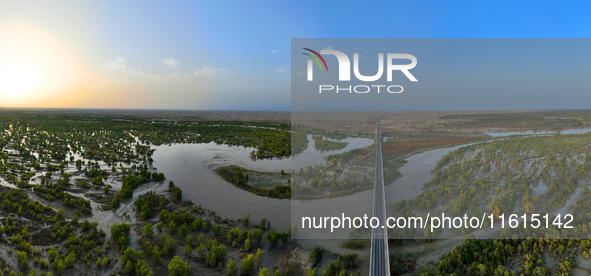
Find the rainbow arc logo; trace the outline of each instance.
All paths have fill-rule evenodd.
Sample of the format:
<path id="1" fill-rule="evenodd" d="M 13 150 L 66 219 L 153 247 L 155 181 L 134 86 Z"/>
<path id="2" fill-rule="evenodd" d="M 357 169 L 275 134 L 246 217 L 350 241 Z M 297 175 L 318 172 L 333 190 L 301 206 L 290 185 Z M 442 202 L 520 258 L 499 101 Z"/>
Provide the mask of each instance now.
<path id="1" fill-rule="evenodd" d="M 328 69 L 325 61 L 321 55 L 317 52 L 308 48 L 302 48 L 305 50 L 309 51 L 317 56 L 323 63 L 325 67 L 327 72 L 328 72 Z M 323 68 L 319 60 L 315 57 L 307 53 L 304 53 L 302 54 L 310 57 L 314 60 L 315 60 L 319 67 L 320 67 L 321 71 L 323 71 Z"/>

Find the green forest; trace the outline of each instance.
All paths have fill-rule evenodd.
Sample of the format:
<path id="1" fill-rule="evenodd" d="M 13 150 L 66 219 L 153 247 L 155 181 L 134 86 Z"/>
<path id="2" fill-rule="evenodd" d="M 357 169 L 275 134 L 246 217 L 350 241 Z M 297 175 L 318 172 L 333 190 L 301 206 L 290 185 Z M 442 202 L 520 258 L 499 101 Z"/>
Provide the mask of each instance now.
<path id="1" fill-rule="evenodd" d="M 222 218 L 211 211 L 183 199 L 183 191 L 170 180 L 164 193 L 149 191 L 138 196 L 132 206 L 134 213 L 125 213 L 109 225 L 109 231 L 103 230 L 104 226 L 92 221 L 95 211 L 114 210 L 130 202 L 136 190 L 149 183 L 164 183 L 166 176 L 152 167 L 153 146 L 176 143 L 215 143 L 256 148 L 258 158 L 290 155 L 290 124 L 265 122 L 179 121 L 127 116 L 88 115 L 38 111 L 7 110 L 0 113 L 0 209 L 5 215 L 1 220 L 0 234 L 8 248 L 7 255 L 0 256 L 0 275 L 88 275 L 88 271 L 118 275 L 156 275 L 165 272 L 171 275 L 190 275 L 192 265 L 198 264 L 212 271 L 227 271 L 226 275 L 255 275 L 257 268 L 281 273 L 280 269 L 264 268 L 262 263 L 263 243 L 270 244 L 271 248 L 280 248 L 291 243 L 289 233 L 279 233 L 269 229 L 270 221 L 264 219 L 258 224 L 249 223 L 249 214 L 237 219 Z M 277 197 L 289 198 L 290 186 L 274 188 Z M 195 255 L 197 260 L 190 263 L 184 259 Z M 182 248 L 183 255 L 177 255 L 177 248 Z M 227 253 L 235 254 L 228 259 Z"/>

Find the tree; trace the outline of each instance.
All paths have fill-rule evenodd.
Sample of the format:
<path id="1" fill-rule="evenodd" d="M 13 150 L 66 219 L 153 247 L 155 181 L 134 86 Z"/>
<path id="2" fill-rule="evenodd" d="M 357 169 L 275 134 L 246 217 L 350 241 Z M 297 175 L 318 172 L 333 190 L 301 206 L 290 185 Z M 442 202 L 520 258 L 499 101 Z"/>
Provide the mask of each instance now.
<path id="1" fill-rule="evenodd" d="M 163 260 L 162 259 L 161 254 L 158 248 L 158 245 L 155 245 L 152 251 L 152 259 L 153 263 L 158 264 L 162 263 Z"/>
<path id="2" fill-rule="evenodd" d="M 58 255 L 58 253 L 53 246 L 51 246 L 49 251 L 48 252 L 48 256 L 50 261 L 53 261 Z"/>
<path id="3" fill-rule="evenodd" d="M 160 243 L 162 248 L 162 252 L 164 255 L 171 256 L 176 252 L 177 246 L 177 241 L 173 238 L 165 234 L 163 234 L 160 238 Z"/>
<path id="4" fill-rule="evenodd" d="M 263 230 L 265 230 L 266 229 L 267 219 L 268 218 L 265 217 L 261 218 L 261 220 L 259 224 L 259 228 Z"/>
<path id="5" fill-rule="evenodd" d="M 272 245 L 274 246 L 278 242 L 280 238 L 278 233 L 274 230 L 271 230 L 267 237 L 267 241 Z"/>
<path id="6" fill-rule="evenodd" d="M 311 251 L 310 257 L 312 261 L 313 264 L 311 265 L 314 267 L 319 264 L 322 258 L 323 253 L 323 249 L 321 247 L 317 246 Z"/>
<path id="7" fill-rule="evenodd" d="M 134 271 L 134 265 L 132 261 L 130 260 L 128 260 L 125 266 L 125 271 L 130 274 Z M 97 261 L 97 264 L 100 263 L 100 257 Z"/>
<path id="8" fill-rule="evenodd" d="M 189 230 L 186 224 L 182 224 L 180 228 L 178 234 L 181 238 L 182 237 L 186 236 Z"/>
<path id="9" fill-rule="evenodd" d="M 111 187 L 110 185 L 106 185 L 105 187 L 104 185 L 104 193 L 107 194 L 108 194 Z"/>
<path id="10" fill-rule="evenodd" d="M 206 265 L 213 268 L 217 266 L 218 262 L 221 263 L 224 259 L 227 253 L 225 246 L 221 244 L 218 245 L 218 243 L 215 239 L 211 239 L 208 243 L 212 245 L 209 251 L 209 254 L 206 260 Z"/>
<path id="11" fill-rule="evenodd" d="M 245 241 L 244 249 L 246 252 L 250 251 L 251 247 L 251 240 L 247 238 Z"/>
<path id="12" fill-rule="evenodd" d="M 178 227 L 177 223 L 173 220 L 171 218 L 168 223 L 169 233 L 174 234 L 178 234 Z"/>
<path id="13" fill-rule="evenodd" d="M 259 248 L 256 253 L 256 262 L 261 264 L 262 260 L 264 254 L 263 250 Z"/>
<path id="14" fill-rule="evenodd" d="M 103 259 L 102 266 L 104 267 L 108 267 L 110 263 L 110 258 L 106 257 Z"/>
<path id="15" fill-rule="evenodd" d="M 112 202 L 112 206 L 116 208 L 119 207 L 120 201 L 119 196 L 120 198 L 120 194 L 118 192 L 117 195 L 116 193 L 114 197 L 113 195 Z"/>
<path id="16" fill-rule="evenodd" d="M 169 264 L 168 268 L 169 274 L 171 276 L 186 276 L 190 275 L 190 267 L 188 263 L 188 261 L 183 262 L 181 258 L 178 256 L 174 256 L 174 257 Z"/>
<path id="17" fill-rule="evenodd" d="M 137 254 L 131 247 L 129 247 L 123 252 L 123 256 L 122 259 L 125 263 L 125 260 L 131 260 L 132 262 L 136 260 Z"/>
<path id="18" fill-rule="evenodd" d="M 205 249 L 206 250 L 204 245 L 202 244 L 198 246 L 195 250 L 198 255 L 198 257 L 203 258 L 205 253 Z"/>
<path id="19" fill-rule="evenodd" d="M 57 259 L 56 258 L 57 262 L 54 262 L 55 267 L 58 274 L 62 274 L 64 271 L 66 267 L 62 260 L 61 259 Z"/>
<path id="20" fill-rule="evenodd" d="M 129 225 L 124 223 L 120 223 L 122 224 L 113 224 L 111 227 L 111 234 L 113 239 L 121 250 L 125 249 L 129 244 L 130 243 L 129 234 L 131 229 Z"/>
<path id="21" fill-rule="evenodd" d="M 27 252 L 23 251 L 18 251 L 17 254 L 17 259 L 19 262 L 19 266 L 21 269 L 22 270 L 26 270 L 28 267 L 28 256 Z"/>
<path id="22" fill-rule="evenodd" d="M 288 243 L 289 239 L 289 234 L 287 233 L 279 233 L 278 235 L 280 240 L 281 240 L 284 245 Z"/>
<path id="23" fill-rule="evenodd" d="M 487 270 L 487 269 L 486 265 L 481 263 L 482 264 L 478 264 L 477 266 L 478 272 L 479 270 L 480 275 L 485 275 Z"/>
<path id="24" fill-rule="evenodd" d="M 210 252 L 210 253 L 206 259 L 206 265 L 212 268 L 216 267 L 217 263 L 217 257 L 215 253 L 211 251 Z"/>
<path id="25" fill-rule="evenodd" d="M 209 219 L 206 219 L 203 224 L 203 232 L 208 233 L 211 228 L 211 223 Z"/>
<path id="26" fill-rule="evenodd" d="M 264 234 L 263 230 L 259 229 L 255 229 L 254 232 L 254 238 L 259 244 L 263 239 L 263 234 Z"/>
<path id="27" fill-rule="evenodd" d="M 154 275 L 152 273 L 147 266 L 147 265 L 146 261 L 142 260 L 138 260 L 135 265 L 135 269 L 136 273 L 137 276 L 150 276 Z"/>
<path id="28" fill-rule="evenodd" d="M 241 276 L 248 276 L 253 275 L 255 266 L 254 254 L 249 254 L 247 257 L 247 258 L 241 260 L 241 264 L 240 273 Z"/>
<path id="29" fill-rule="evenodd" d="M 196 219 L 192 224 L 192 230 L 195 231 L 201 230 L 203 227 L 203 222 L 201 218 L 200 217 Z"/>
<path id="30" fill-rule="evenodd" d="M 533 204 L 532 203 L 528 201 L 524 206 L 526 213 L 531 214 L 534 210 L 533 208 Z"/>
<path id="31" fill-rule="evenodd" d="M 261 276 L 271 276 L 268 270 L 269 269 L 263 268 L 262 267 L 259 271 L 258 275 Z"/>
<path id="32" fill-rule="evenodd" d="M 88 231 L 86 230 L 90 229 L 90 223 L 85 219 L 82 224 L 82 230 L 84 231 Z"/>
<path id="33" fill-rule="evenodd" d="M 169 190 L 172 194 L 173 198 L 173 201 L 179 201 L 182 197 L 182 191 L 180 188 L 176 187 L 174 183 L 171 180 L 169 183 Z"/>
<path id="34" fill-rule="evenodd" d="M 243 225 L 248 226 L 249 222 L 250 214 L 247 212 L 243 218 L 242 221 Z"/>
<path id="35" fill-rule="evenodd" d="M 232 276 L 236 275 L 237 272 L 236 263 L 233 259 L 229 259 L 226 266 L 227 267 L 226 276 Z"/>
<path id="36" fill-rule="evenodd" d="M 76 261 L 76 256 L 74 252 L 73 251 L 65 258 L 64 263 L 66 266 L 67 267 L 72 267 Z"/>
<path id="37" fill-rule="evenodd" d="M 154 233 L 153 229 L 152 224 L 148 224 L 146 225 L 145 226 L 143 232 L 144 236 L 149 237 L 147 238 L 152 238 L 154 234 Z"/>

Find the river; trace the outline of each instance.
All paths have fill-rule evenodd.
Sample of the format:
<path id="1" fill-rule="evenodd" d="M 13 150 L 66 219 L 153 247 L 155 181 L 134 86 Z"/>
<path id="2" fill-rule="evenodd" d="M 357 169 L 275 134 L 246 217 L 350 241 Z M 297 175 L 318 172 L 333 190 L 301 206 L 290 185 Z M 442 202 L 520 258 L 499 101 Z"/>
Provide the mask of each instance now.
<path id="1" fill-rule="evenodd" d="M 580 134 L 587 133 L 591 131 L 591 128 L 581 128 L 579 129 L 570 129 L 558 131 L 537 131 L 535 132 L 531 130 L 524 131 L 504 132 L 488 132 L 484 134 L 486 134 L 495 137 L 503 137 L 513 135 L 544 135 L 560 133 L 563 134 Z"/>
<path id="2" fill-rule="evenodd" d="M 252 222 L 257 223 L 262 217 L 266 217 L 271 221 L 272 227 L 280 231 L 286 231 L 290 225 L 290 200 L 264 197 L 242 190 L 225 181 L 213 172 L 215 168 L 228 165 L 236 165 L 252 170 L 277 172 L 281 170 L 289 171 L 317 164 L 325 164 L 324 156 L 340 153 L 373 144 L 373 140 L 365 138 L 348 138 L 340 141 L 349 143 L 346 147 L 340 150 L 324 152 L 319 152 L 314 149 L 314 141 L 310 135 L 307 149 L 294 157 L 278 158 L 259 160 L 252 160 L 249 153 L 254 149 L 212 143 L 204 144 L 180 144 L 157 146 L 153 158 L 153 166 L 166 175 L 167 181 L 171 180 L 183 190 L 183 198 L 190 200 L 196 204 L 212 210 L 222 217 L 237 218 L 244 216 L 246 212 L 250 213 Z"/>
<path id="3" fill-rule="evenodd" d="M 317 216 L 323 213 L 335 213 L 343 212 L 351 216 L 370 212 L 373 199 L 373 192 L 369 190 L 342 197 L 302 201 L 269 198 L 256 195 L 238 188 L 222 179 L 212 171 L 218 166 L 236 165 L 249 169 L 261 171 L 289 171 L 316 164 L 324 164 L 324 156 L 371 145 L 374 140 L 363 138 L 348 138 L 340 141 L 349 142 L 346 148 L 336 151 L 320 153 L 314 149 L 314 140 L 310 138 L 308 148 L 300 154 L 293 157 L 269 160 L 252 160 L 249 154 L 252 148 L 234 147 L 212 143 L 206 144 L 181 144 L 158 146 L 153 156 L 154 161 L 153 166 L 183 190 L 183 197 L 197 204 L 214 211 L 222 217 L 239 218 L 250 212 L 252 223 L 258 223 L 261 217 L 267 217 L 271 222 L 273 228 L 279 231 L 286 231 L 292 223 L 290 210 L 294 210 L 294 219 L 302 218 L 298 214 L 313 214 Z M 431 150 L 408 157 L 407 162 L 401 169 L 403 176 L 386 187 L 386 197 L 387 205 L 402 198 L 409 199 L 421 193 L 422 185 L 432 178 L 430 172 L 442 156 L 461 146 Z"/>

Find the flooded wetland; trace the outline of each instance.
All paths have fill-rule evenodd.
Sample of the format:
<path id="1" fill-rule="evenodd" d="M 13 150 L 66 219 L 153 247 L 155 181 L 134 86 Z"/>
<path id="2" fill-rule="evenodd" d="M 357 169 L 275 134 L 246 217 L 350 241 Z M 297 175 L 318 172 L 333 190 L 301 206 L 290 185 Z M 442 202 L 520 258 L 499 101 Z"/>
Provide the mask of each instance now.
<path id="1" fill-rule="evenodd" d="M 194 274 L 229 274 L 233 271 L 267 267 L 287 275 L 302 275 L 312 271 L 332 271 L 347 259 L 346 273 L 367 273 L 369 251 L 365 234 L 346 231 L 329 235 L 323 240 L 293 227 L 293 218 L 305 213 L 356 214 L 370 213 L 373 193 L 375 150 L 374 134 L 362 127 L 357 131 L 343 132 L 330 127 L 293 127 L 284 122 L 238 121 L 160 120 L 152 117 L 94 114 L 61 114 L 56 117 L 31 111 L 11 111 L 0 114 L 0 183 L 3 187 L 1 227 L 4 242 L 0 262 L 5 273 L 39 271 L 70 275 L 88 274 L 88 268 L 97 269 L 101 274 L 134 273 L 134 269 L 161 273 L 180 256 Z M 456 130 L 462 122 L 467 128 L 457 132 L 400 132 L 391 127 L 384 135 L 384 158 L 385 196 L 390 216 L 444 212 L 452 214 L 487 212 L 495 214 L 543 212 L 554 215 L 564 212 L 586 214 L 591 206 L 583 198 L 589 195 L 590 140 L 587 128 L 572 128 L 559 131 L 546 124 L 553 122 L 562 126 L 570 120 L 568 116 L 545 116 L 535 123 L 539 130 L 513 130 L 508 125 L 494 133 L 465 131 L 475 126 L 485 127 L 478 122 L 441 116 L 439 120 L 452 120 Z M 451 234 L 460 240 L 470 234 L 462 231 L 433 233 L 392 231 L 390 231 L 392 271 L 398 274 L 421 271 L 432 273 L 443 270 L 440 254 L 472 245 L 470 241 L 430 241 Z M 572 240 L 537 241 L 531 246 L 548 247 L 551 253 L 538 267 L 565 267 L 576 261 L 563 255 L 578 247 L 583 261 L 590 244 L 584 243 L 586 216 L 580 216 L 574 221 L 575 229 L 567 234 Z M 493 231 L 484 236 L 504 238 L 505 247 L 518 248 L 520 242 L 506 238 L 519 232 Z M 517 259 L 505 269 L 523 270 Z M 324 251 L 324 258 L 316 263 L 314 259 L 319 249 Z M 495 241 L 483 240 L 478 246 L 487 246 Z M 586 120 L 572 119 L 574 125 Z"/>

